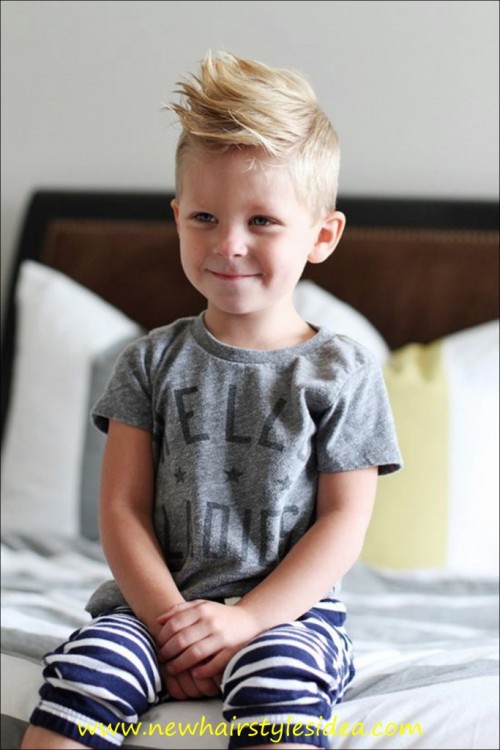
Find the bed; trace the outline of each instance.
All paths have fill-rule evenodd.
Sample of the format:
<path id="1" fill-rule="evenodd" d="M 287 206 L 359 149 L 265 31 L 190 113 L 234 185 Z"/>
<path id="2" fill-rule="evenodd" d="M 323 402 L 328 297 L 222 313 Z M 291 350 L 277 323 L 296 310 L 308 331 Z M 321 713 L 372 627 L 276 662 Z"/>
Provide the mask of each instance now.
<path id="1" fill-rule="evenodd" d="M 348 227 L 338 249 L 326 264 L 307 267 L 296 293 L 296 306 L 311 323 L 327 325 L 360 341 L 372 350 L 384 371 L 405 461 L 405 470 L 380 481 L 375 512 L 362 556 L 343 581 L 342 596 L 348 607 L 348 629 L 355 642 L 357 674 L 346 696 L 322 728 L 332 748 L 498 748 L 498 203 L 481 201 L 387 199 L 341 196 L 338 207 L 348 215 Z M 7 303 L 2 352 L 2 748 L 17 748 L 41 684 L 40 657 L 88 619 L 84 607 L 90 593 L 110 575 L 97 540 L 96 509 L 103 438 L 90 426 L 88 411 L 107 379 L 119 350 L 145 331 L 202 310 L 204 302 L 185 280 L 178 259 L 176 234 L 167 193 L 42 189 L 31 195 L 20 230 Z M 159 704 L 125 738 L 125 746 L 144 748 L 226 748 L 230 726 L 222 723 L 218 699 Z"/>

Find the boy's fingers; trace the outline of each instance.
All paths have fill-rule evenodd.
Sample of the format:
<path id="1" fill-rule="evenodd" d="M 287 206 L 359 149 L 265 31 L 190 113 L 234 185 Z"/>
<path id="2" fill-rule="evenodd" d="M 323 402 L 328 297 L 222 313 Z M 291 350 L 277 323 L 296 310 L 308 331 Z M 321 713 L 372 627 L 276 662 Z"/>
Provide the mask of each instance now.
<path id="1" fill-rule="evenodd" d="M 172 660 L 178 657 L 189 649 L 210 636 L 210 631 L 201 623 L 195 622 L 188 625 L 177 632 L 166 638 L 162 638 L 158 650 L 160 661 L 165 661 Z"/>
<path id="2" fill-rule="evenodd" d="M 235 651 L 234 649 L 225 648 L 220 651 L 205 663 L 197 666 L 193 668 L 192 672 L 195 679 L 208 678 L 213 678 L 221 682 L 222 678 L 222 674 L 227 664 Z"/>
<path id="3" fill-rule="evenodd" d="M 188 648 L 185 649 L 180 655 L 168 662 L 166 666 L 167 672 L 174 675 L 184 671 L 189 670 L 200 663 L 209 659 L 217 652 L 220 646 L 215 638 L 209 636 L 198 641 Z M 203 674 L 199 677 L 208 677 L 213 675 Z"/>

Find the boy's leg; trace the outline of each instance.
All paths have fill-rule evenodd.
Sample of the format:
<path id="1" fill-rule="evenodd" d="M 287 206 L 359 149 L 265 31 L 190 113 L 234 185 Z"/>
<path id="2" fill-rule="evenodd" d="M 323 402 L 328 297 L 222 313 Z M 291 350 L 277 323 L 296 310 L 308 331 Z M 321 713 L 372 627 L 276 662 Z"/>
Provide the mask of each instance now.
<path id="1" fill-rule="evenodd" d="M 30 724 L 24 735 L 20 748 L 24 750 L 76 750 L 89 748 L 88 746 L 56 733 L 42 727 L 37 726 Z"/>
<path id="2" fill-rule="evenodd" d="M 296 621 L 273 628 L 252 641 L 234 656 L 226 667 L 223 679 L 224 718 L 232 724 L 229 748 L 238 748 L 286 743 L 316 747 L 328 747 L 328 738 L 321 734 L 321 725 L 328 723 L 333 706 L 341 700 L 347 687 L 354 675 L 351 643 L 345 632 L 344 625 L 346 614 L 344 605 L 339 601 L 328 599 L 321 602 Z"/>
<path id="3" fill-rule="evenodd" d="M 137 723 L 139 717 L 158 701 L 161 690 L 161 683 L 154 641 L 145 626 L 128 610 L 122 609 L 99 617 L 73 634 L 68 641 L 44 658 L 44 683 L 40 691 L 41 700 L 31 716 L 31 724 L 56 733 L 84 747 L 116 749 L 123 741 L 128 726 Z M 24 738 L 26 743 L 34 736 L 31 726 Z"/>

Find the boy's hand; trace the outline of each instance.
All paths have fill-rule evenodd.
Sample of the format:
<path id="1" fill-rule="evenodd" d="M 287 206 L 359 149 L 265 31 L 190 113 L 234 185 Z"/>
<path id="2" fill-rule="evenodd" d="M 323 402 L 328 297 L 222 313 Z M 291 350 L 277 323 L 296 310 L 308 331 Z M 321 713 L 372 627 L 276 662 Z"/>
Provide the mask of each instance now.
<path id="1" fill-rule="evenodd" d="M 221 673 L 233 654 L 261 631 L 255 618 L 239 606 L 230 606 L 205 600 L 179 603 L 157 619 L 162 628 L 157 638 L 159 658 L 165 665 L 166 674 L 177 675 L 189 670 L 195 679 L 209 678 Z"/>
<path id="2" fill-rule="evenodd" d="M 169 697 L 175 700 L 182 700 L 195 699 L 205 697 L 217 697 L 220 693 L 221 674 L 211 678 L 194 678 L 190 672 L 186 671 L 175 676 L 168 673 L 164 664 L 160 664 L 164 684 Z"/>

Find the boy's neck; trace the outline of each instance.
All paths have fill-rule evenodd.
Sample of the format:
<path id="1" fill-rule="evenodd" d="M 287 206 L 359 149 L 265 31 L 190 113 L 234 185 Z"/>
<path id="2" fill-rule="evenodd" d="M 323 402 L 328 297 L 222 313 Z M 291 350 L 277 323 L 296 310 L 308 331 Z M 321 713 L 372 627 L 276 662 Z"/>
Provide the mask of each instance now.
<path id="1" fill-rule="evenodd" d="M 209 306 L 204 317 L 206 327 L 211 334 L 222 343 L 239 348 L 258 350 L 275 350 L 297 345 L 306 341 L 314 336 L 316 332 L 310 325 L 303 321 L 294 309 L 287 316 L 282 313 L 274 316 L 267 313 L 255 313 L 243 315 L 228 314 L 215 309 Z"/>

